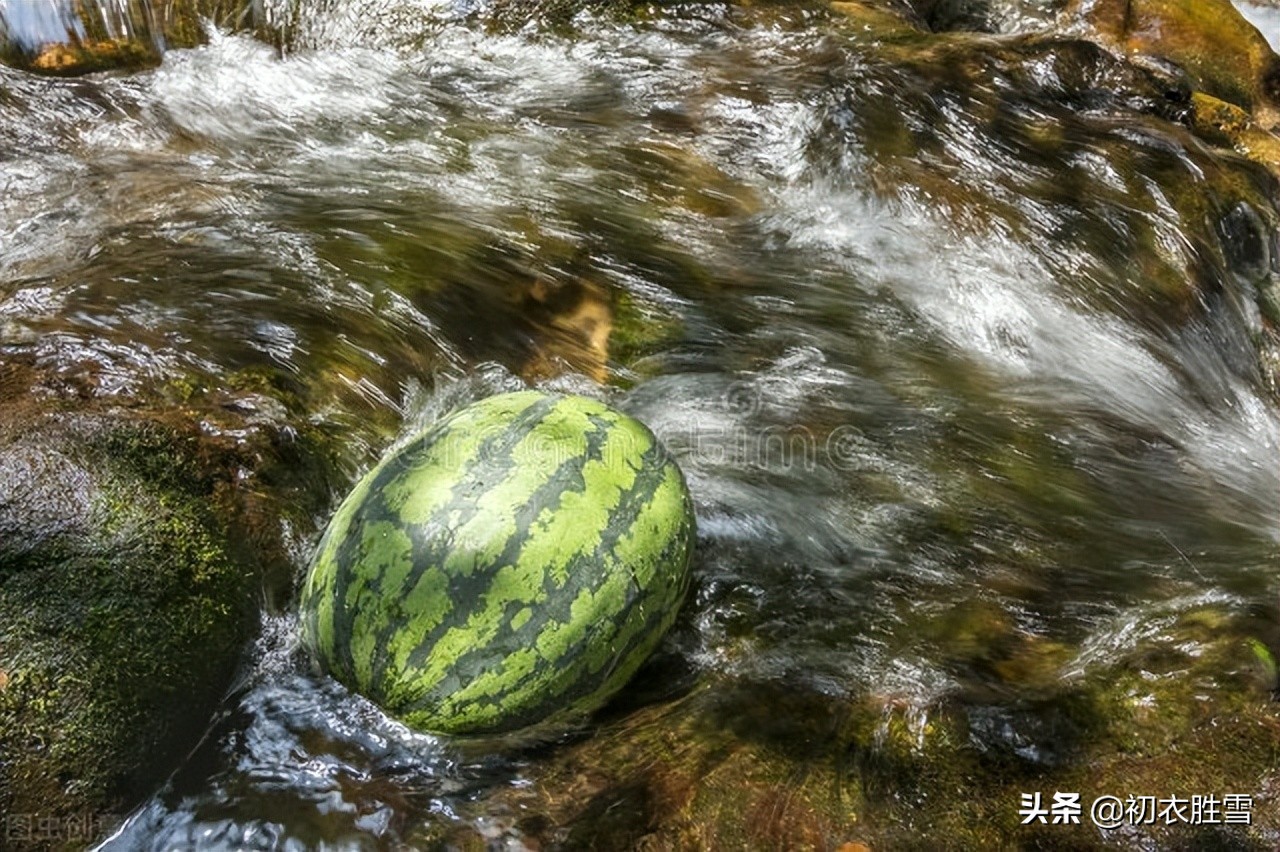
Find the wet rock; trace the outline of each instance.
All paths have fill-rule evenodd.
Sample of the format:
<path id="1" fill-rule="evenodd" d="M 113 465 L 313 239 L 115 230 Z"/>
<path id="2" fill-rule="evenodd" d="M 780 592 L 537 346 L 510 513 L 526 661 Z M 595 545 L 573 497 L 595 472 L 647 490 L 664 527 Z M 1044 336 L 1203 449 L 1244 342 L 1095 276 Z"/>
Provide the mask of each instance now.
<path id="1" fill-rule="evenodd" d="M 1072 3 L 985 2 L 961 0 L 920 0 L 907 7 L 892 2 L 832 2 L 831 9 L 865 31 L 866 38 L 904 42 L 909 49 L 930 54 L 939 71 L 958 72 L 982 47 L 963 41 L 929 41 L 918 38 L 928 32 L 972 31 L 1043 36 L 1024 45 L 1008 44 L 1005 51 L 1041 52 L 1041 76 L 1079 104 L 1109 99 L 1186 124 L 1216 143 L 1230 147 L 1280 173 L 1280 138 L 1274 132 L 1280 124 L 1280 60 L 1263 36 L 1226 0 L 1193 3 L 1188 0 L 1076 0 Z M 1068 37 L 1083 37 L 1119 54 L 1123 61 L 1090 58 Z M 1035 90 L 1038 80 L 1021 80 Z"/>
<path id="2" fill-rule="evenodd" d="M 152 34 L 152 18 L 145 4 L 128 7 L 69 0 L 35 4 L 7 0 L 0 4 L 0 59 L 10 65 L 47 74 L 71 75 L 115 68 L 137 69 L 159 64 L 162 47 L 159 33 Z"/>
<path id="3" fill-rule="evenodd" d="M 652 849 L 760 848 L 831 849 L 860 837 L 855 812 L 845 800 L 826 747 L 838 719 L 829 716 L 832 707 L 811 696 L 792 697 L 787 708 L 807 710 L 801 717 L 781 712 L 778 693 L 752 694 L 746 690 L 723 693 L 701 690 L 674 704 L 646 708 L 596 734 L 591 739 L 562 750 L 529 783 L 497 792 L 487 800 L 486 813 L 494 814 L 488 839 L 502 837 L 537 848 L 629 848 Z M 463 846 L 485 841 L 471 829 L 441 829 L 433 826 L 410 838 L 410 845 L 435 839 Z"/>
<path id="4" fill-rule="evenodd" d="M 194 46 L 203 42 L 205 23 L 231 30 L 254 27 L 250 0 L 146 0 L 124 4 L 109 3 L 104 0 L 52 0 L 48 3 L 30 3 L 23 0 L 0 0 L 0 61 L 34 72 L 55 75 L 76 75 L 109 70 L 136 70 L 158 65 L 166 49 Z"/>
<path id="5" fill-rule="evenodd" d="M 5 424 L 0 459 L 5 491 L 0 496 L 0 624 L 0 662 L 8 680 L 0 698 L 0 800 L 6 813 L 28 815 L 34 820 L 123 811 L 170 771 L 184 750 L 195 742 L 228 685 L 254 621 L 254 572 L 243 554 L 234 553 L 209 504 L 217 484 L 192 472 L 192 438 L 155 423 L 76 415 L 48 415 Z"/>
<path id="6" fill-rule="evenodd" d="M 905 34 L 904 27 L 920 32 L 966 32 L 1016 34 L 1046 31 L 1052 28 L 1058 16 L 1066 6 L 1068 0 L 903 0 L 834 0 L 829 5 L 833 10 L 862 24 L 867 30 L 882 38 Z"/>
<path id="7" fill-rule="evenodd" d="M 1186 72 L 1195 91 L 1189 123 L 1200 134 L 1219 144 L 1227 145 L 1280 174 L 1280 137 L 1274 133 L 1280 125 L 1280 60 L 1261 33 L 1227 0 L 1098 0 L 1094 2 L 1075 2 L 1072 13 L 1100 40 L 1143 63 L 1170 63 Z"/>
<path id="8" fill-rule="evenodd" d="M 1185 73 L 1193 93 L 1185 122 L 1208 140 L 1232 148 L 1280 175 L 1280 138 L 1275 132 L 1280 125 L 1280 60 L 1262 34 L 1227 0 L 1076 0 L 1068 17 L 1077 21 L 1075 29 L 1130 57 L 1133 62 L 1148 67 L 1170 66 Z"/>
<path id="9" fill-rule="evenodd" d="M 853 27 L 858 36 L 876 39 L 897 39 L 918 36 L 927 31 L 928 27 L 924 20 L 912 9 L 902 4 L 883 3 L 872 0 L 834 0 L 829 5 L 833 12 Z"/>
<path id="10" fill-rule="evenodd" d="M 605 222 L 585 211 L 594 228 L 617 230 L 616 239 L 566 240 L 519 213 L 503 223 L 504 236 L 447 245 L 437 236 L 413 247 L 389 246 L 407 257 L 396 264 L 406 270 L 404 283 L 390 282 L 403 297 L 426 315 L 443 317 L 448 326 L 478 330 L 458 341 L 461 359 L 469 363 L 498 362 L 532 383 L 576 374 L 600 383 L 633 369 L 640 360 L 682 333 L 682 322 L 672 305 L 627 292 L 626 277 L 648 266 L 685 261 L 646 224 L 619 212 L 618 222 Z M 691 155 L 676 156 L 666 146 L 627 151 L 626 162 L 639 158 L 648 165 L 635 174 L 636 183 L 654 196 L 656 204 L 669 204 L 705 217 L 745 216 L 755 198 L 738 184 Z M 419 271 L 430 261 L 436 279 L 427 284 Z M 674 163 L 707 170 L 689 177 Z M 370 239 L 385 243 L 386 235 L 374 232 Z M 334 262 L 351 264 L 351 253 Z"/>
<path id="11" fill-rule="evenodd" d="M 567 369 L 582 373 L 601 383 L 606 379 L 610 336 L 613 326 L 612 300 L 608 289 L 585 279 L 558 280 L 537 279 L 525 293 L 522 313 L 533 330 L 534 347 L 521 372 L 529 381 L 554 377 Z"/>
<path id="12" fill-rule="evenodd" d="M 977 231 L 1006 228 L 1037 243 L 1101 246 L 1123 243 L 1134 269 L 1100 269 L 1082 277 L 1078 268 L 1056 269 L 1062 282 L 1089 304 L 1146 322 L 1176 327 L 1205 314 L 1234 275 L 1235 260 L 1217 243 L 1202 240 L 1192 251 L 1173 250 L 1167 238 L 1169 222 L 1185 222 L 1184 233 L 1197 234 L 1205 221 L 1217 222 L 1242 203 L 1255 211 L 1267 228 L 1276 223 L 1270 178 L 1254 166 L 1203 152 L 1182 125 L 1205 121 L 1204 99 L 1174 67 L 1136 65 L 1087 40 L 1051 35 L 998 41 L 936 36 L 886 43 L 871 53 L 861 77 L 845 87 L 823 133 L 842 140 L 852 137 L 878 192 L 947 212 L 951 223 L 965 223 Z M 834 176 L 846 165 L 835 158 L 829 167 Z M 883 89 L 899 93 L 892 99 L 875 95 Z M 814 148 L 839 151 L 844 142 Z M 1267 284 L 1255 275 L 1252 288 Z M 1258 130 L 1258 141 L 1271 136 Z"/>
<path id="13" fill-rule="evenodd" d="M 644 360 L 676 344 L 685 333 L 684 321 L 671 305 L 645 299 L 633 293 L 621 292 L 615 300 L 614 323 L 610 344 L 612 358 L 627 372 L 644 374 L 654 365 Z"/>
<path id="14" fill-rule="evenodd" d="M 750 186 L 734 180 L 713 164 L 693 151 L 675 145 L 656 142 L 647 142 L 625 151 L 628 168 L 639 180 L 655 203 L 680 207 L 692 213 L 712 218 L 729 218 L 750 215 L 761 211 L 762 203 Z"/>
<path id="15" fill-rule="evenodd" d="M 1250 113 L 1240 107 L 1197 91 L 1192 96 L 1193 109 L 1191 126 L 1203 137 L 1217 144 L 1234 149 L 1245 156 L 1268 167 L 1274 173 L 1280 176 L 1280 136 L 1263 128 Z"/>
<path id="16" fill-rule="evenodd" d="M 1270 743 L 1280 729 L 1280 711 L 1271 697 L 1276 678 L 1272 644 L 1279 635 L 1273 619 L 1212 604 L 1122 618 L 1127 627 L 1075 646 L 1022 633 L 996 605 L 980 601 L 936 624 L 930 642 L 957 641 L 956 659 L 992 663 L 993 688 L 975 689 L 962 684 L 932 697 L 909 689 L 870 691 L 853 681 L 847 696 L 797 683 L 734 681 L 710 674 L 685 697 L 607 718 L 592 737 L 541 753 L 514 782 L 461 804 L 455 820 L 425 823 L 409 834 L 408 843 L 481 849 L 494 842 L 536 848 L 782 848 L 831 850 L 858 843 L 875 849 L 944 842 L 965 849 L 1015 844 L 1031 848 L 1193 848 L 1205 842 L 1224 848 L 1265 848 L 1280 837 L 1280 811 L 1274 802 Z M 1180 798 L 1185 810 L 1193 796 L 1221 798 L 1229 793 L 1252 797 L 1251 824 L 1191 825 L 1187 819 L 1129 825 L 1101 835 L 1090 819 L 1089 807 L 1098 796 Z M 1039 792 L 1046 809 L 1057 791 L 1079 793 L 1083 809 L 1077 824 L 1023 823 L 1022 796 Z"/>
<path id="17" fill-rule="evenodd" d="M 1081 0 L 1072 9 L 1099 37 L 1129 54 L 1153 57 L 1174 63 L 1191 75 L 1197 90 L 1256 113 L 1278 118 L 1275 108 L 1280 105 L 1280 61 L 1261 34 L 1226 0 Z"/>
<path id="18" fill-rule="evenodd" d="M 1066 6 L 1067 0 L 917 0 L 912 5 L 934 32 L 960 30 L 993 33 L 1024 33 L 1050 29 L 1059 14 Z"/>
<path id="19" fill-rule="evenodd" d="M 15 848 L 80 847 L 130 809 L 170 773 L 199 738 L 232 682 L 265 594 L 285 598 L 292 569 L 281 542 L 280 516 L 258 498 L 272 484 L 253 478 L 244 465 L 257 463 L 265 475 L 282 456 L 263 442 L 221 441 L 211 420 L 203 430 L 181 410 L 163 414 L 80 402 L 70 405 L 37 395 L 11 362 L 0 378 L 5 403 L 0 418 L 0 737 L 0 812 L 10 815 L 8 840 Z M 314 511 L 314 499 L 301 502 Z"/>

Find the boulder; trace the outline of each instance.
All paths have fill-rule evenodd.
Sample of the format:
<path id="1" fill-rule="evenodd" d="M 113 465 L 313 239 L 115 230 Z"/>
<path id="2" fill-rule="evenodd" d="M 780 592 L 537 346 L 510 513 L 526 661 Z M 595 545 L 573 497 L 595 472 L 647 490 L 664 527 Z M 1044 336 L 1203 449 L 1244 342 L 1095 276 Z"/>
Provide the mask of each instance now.
<path id="1" fill-rule="evenodd" d="M 81 847 L 149 793 L 197 742 L 230 685 L 257 618 L 261 579 L 243 524 L 232 533 L 236 488 L 196 428 L 125 410 L 71 411 L 25 399 L 6 405 L 0 429 L 0 813 L 8 814 L 6 842 L 19 848 Z"/>
<path id="2" fill-rule="evenodd" d="M 1195 89 L 1268 118 L 1269 126 L 1280 117 L 1280 58 L 1273 52 L 1264 36 L 1238 12 L 1229 0 L 1081 0 L 1073 6 L 1074 15 L 1086 23 L 1100 39 L 1126 53 L 1177 65 L 1190 76 Z"/>

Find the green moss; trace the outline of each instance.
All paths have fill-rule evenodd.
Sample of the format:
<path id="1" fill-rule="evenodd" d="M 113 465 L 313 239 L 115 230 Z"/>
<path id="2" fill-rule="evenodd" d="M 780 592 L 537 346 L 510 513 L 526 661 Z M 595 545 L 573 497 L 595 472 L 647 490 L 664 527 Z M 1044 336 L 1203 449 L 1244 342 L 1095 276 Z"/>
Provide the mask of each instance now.
<path id="1" fill-rule="evenodd" d="M 610 355 L 612 360 L 629 367 L 640 359 L 669 347 L 683 338 L 684 326 L 682 318 L 667 306 L 644 301 L 626 292 L 619 292 L 614 305 L 614 324 L 610 339 Z"/>
<path id="2" fill-rule="evenodd" d="M 68 427 L 49 421 L 0 449 L 0 459 L 12 477 L 14 461 L 38 452 L 46 460 L 39 480 L 8 481 L 8 492 L 36 502 L 49 526 L 41 530 L 25 523 L 0 549 L 0 667 L 7 675 L 0 694 L 0 807 L 7 812 L 50 817 L 124 811 L 171 770 L 176 760 L 198 737 L 230 682 L 256 617 L 256 570 L 231 555 L 222 521 L 213 514 L 211 473 L 200 470 L 193 439 L 150 422 L 87 423 L 80 419 Z M 13 504 L 0 499 L 0 517 L 11 519 Z M 71 487 L 79 499 L 68 505 L 59 491 Z"/>
<path id="3" fill-rule="evenodd" d="M 1267 81 L 1275 74 L 1280 62 L 1261 33 L 1244 18 L 1229 0 L 1102 0 L 1098 2 L 1076 3 L 1078 10 L 1100 36 L 1130 52 L 1161 58 L 1180 66 L 1191 76 L 1196 89 L 1249 110 L 1275 105 Z"/>

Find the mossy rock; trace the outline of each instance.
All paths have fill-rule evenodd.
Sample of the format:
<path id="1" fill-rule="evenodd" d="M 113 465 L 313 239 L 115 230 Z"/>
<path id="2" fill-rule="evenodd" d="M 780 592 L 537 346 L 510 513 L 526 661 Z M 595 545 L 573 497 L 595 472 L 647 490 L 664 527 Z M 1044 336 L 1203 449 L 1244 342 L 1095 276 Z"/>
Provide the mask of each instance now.
<path id="1" fill-rule="evenodd" d="M 230 684 L 257 617 L 258 575 L 252 557 L 229 544 L 224 509 L 228 504 L 228 481 L 208 463 L 198 432 L 125 412 L 77 414 L 42 411 L 20 401 L 0 428 L 0 811 L 38 827 L 42 820 L 64 825 L 75 819 L 104 830 L 104 815 L 124 814 L 174 769 L 183 754 L 196 743 Z M 8 841 L 42 848 L 89 838 L 12 836 Z"/>
<path id="2" fill-rule="evenodd" d="M 1229 0 L 1102 0 L 1076 3 L 1077 13 L 1102 39 L 1131 54 L 1139 54 L 1176 64 L 1190 75 L 1195 89 L 1254 112 L 1280 106 L 1280 62 L 1263 35 L 1239 13 Z"/>

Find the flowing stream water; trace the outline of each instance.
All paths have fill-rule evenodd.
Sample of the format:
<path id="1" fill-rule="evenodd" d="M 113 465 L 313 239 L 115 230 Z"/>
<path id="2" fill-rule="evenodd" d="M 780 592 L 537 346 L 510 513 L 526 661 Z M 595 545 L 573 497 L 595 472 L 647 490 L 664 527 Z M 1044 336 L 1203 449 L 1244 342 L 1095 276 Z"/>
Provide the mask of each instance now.
<path id="1" fill-rule="evenodd" d="M 602 725 L 703 689 L 804 723 L 805 701 L 873 700 L 923 742 L 938 708 L 963 709 L 965 748 L 1032 768 L 1062 766 L 1090 725 L 1066 720 L 1045 683 L 1091 685 L 1146 648 L 1209 654 L 1209 639 L 1182 631 L 1192 615 L 1280 648 L 1280 420 L 1257 293 L 1279 281 L 1273 184 L 1261 169 L 1203 144 L 1162 116 L 1161 87 L 1080 42 L 956 35 L 920 43 L 886 38 L 819 5 L 674 4 L 624 19 L 582 12 L 556 27 L 474 26 L 474 5 L 392 0 L 314 0 L 291 9 L 292 50 L 217 31 L 202 48 L 169 51 L 155 70 L 57 81 L 0 68 L 0 352 L 19 353 L 108 397 L 175 381 L 209 388 L 252 373 L 302 399 L 311 419 L 342 435 L 347 480 L 373 464 L 391 441 L 458 404 L 519 385 L 528 342 L 518 331 L 519 281 L 575 279 L 609 295 L 617 315 L 603 386 L 574 370 L 540 380 L 544 387 L 596 394 L 649 423 L 681 461 L 698 509 L 694 589 L 673 636 Z M 500 798 L 533 787 L 555 750 L 461 752 L 433 737 L 409 733 L 299 660 L 289 595 L 267 608 L 262 634 L 208 735 L 179 770 L 103 848 L 323 849 L 427 846 L 461 827 L 506 848 L 532 847 L 539 830 Z M 1187 666 L 1149 664 L 1152 697 Z M 298 532 L 297 571 L 302 572 L 316 533 Z M 1186 690 L 1211 702 L 1216 683 L 1202 678 Z"/>

